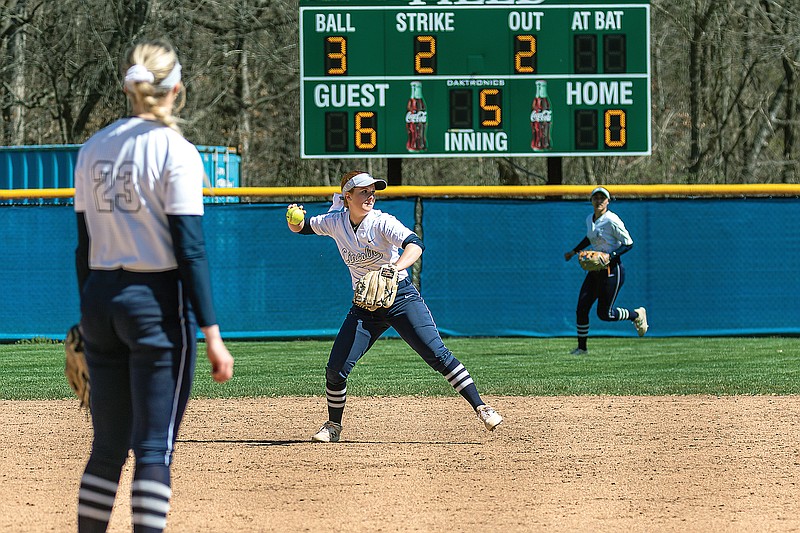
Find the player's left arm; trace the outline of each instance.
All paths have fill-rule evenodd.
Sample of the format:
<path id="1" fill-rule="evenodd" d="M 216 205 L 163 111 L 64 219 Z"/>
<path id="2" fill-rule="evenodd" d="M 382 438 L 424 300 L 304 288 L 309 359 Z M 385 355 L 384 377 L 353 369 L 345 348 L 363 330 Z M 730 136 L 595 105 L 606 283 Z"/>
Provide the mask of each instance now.
<path id="1" fill-rule="evenodd" d="M 211 291 L 210 272 L 206 251 L 202 223 L 202 215 L 167 215 L 174 251 L 178 265 L 180 276 L 188 290 L 189 297 L 195 312 L 198 324 L 201 328 L 217 324 Z"/>
<path id="2" fill-rule="evenodd" d="M 408 268 L 414 264 L 420 257 L 424 251 L 425 247 L 421 239 L 412 230 L 407 227 L 395 217 L 386 213 L 382 213 L 376 225 L 377 232 L 389 243 L 403 251 L 395 264 L 398 270 L 403 270 Z"/>
<path id="3" fill-rule="evenodd" d="M 633 244 L 626 245 L 624 244 L 609 254 L 610 260 L 611 262 L 618 258 L 632 249 Z"/>
<path id="4" fill-rule="evenodd" d="M 412 266 L 421 256 L 425 248 L 423 243 L 417 235 L 412 233 L 403 243 L 402 247 L 403 251 L 395 265 L 398 270 L 403 270 Z"/>
<path id="5" fill-rule="evenodd" d="M 618 258 L 632 249 L 634 242 L 623 221 L 617 216 L 613 225 L 615 234 L 621 245 L 615 250 L 610 253 L 610 260 L 612 261 Z"/>

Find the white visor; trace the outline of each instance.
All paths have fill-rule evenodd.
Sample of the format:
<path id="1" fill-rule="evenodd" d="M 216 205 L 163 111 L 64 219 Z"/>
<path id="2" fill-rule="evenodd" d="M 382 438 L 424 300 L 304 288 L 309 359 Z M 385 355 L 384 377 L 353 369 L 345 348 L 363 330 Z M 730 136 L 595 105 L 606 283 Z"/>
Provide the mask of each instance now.
<path id="1" fill-rule="evenodd" d="M 345 183 L 345 184 L 342 188 L 342 193 L 346 193 L 356 187 L 364 187 L 375 184 L 376 190 L 382 190 L 386 188 L 387 184 L 385 180 L 375 178 L 367 173 L 359 173 Z"/>
<path id="2" fill-rule="evenodd" d="M 590 198 L 594 196 L 595 194 L 599 193 L 603 194 L 606 198 L 610 200 L 611 198 L 610 194 L 608 190 L 602 187 L 596 187 L 591 193 Z"/>

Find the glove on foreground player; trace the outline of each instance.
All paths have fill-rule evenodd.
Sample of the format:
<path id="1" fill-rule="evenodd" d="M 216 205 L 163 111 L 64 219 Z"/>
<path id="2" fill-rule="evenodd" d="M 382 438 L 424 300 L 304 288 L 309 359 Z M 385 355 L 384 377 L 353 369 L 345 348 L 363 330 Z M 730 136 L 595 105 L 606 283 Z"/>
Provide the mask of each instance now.
<path id="1" fill-rule="evenodd" d="M 378 270 L 367 273 L 362 279 L 357 282 L 354 294 L 353 303 L 370 311 L 374 311 L 380 307 L 390 307 L 394 302 L 396 296 L 398 285 L 398 273 L 397 268 L 393 265 L 384 265 Z"/>
<path id="2" fill-rule="evenodd" d="M 608 253 L 591 250 L 584 250 L 578 253 L 579 264 L 584 270 L 591 271 L 601 270 L 607 267 L 610 261 L 610 257 Z"/>
<path id="3" fill-rule="evenodd" d="M 90 390 L 88 367 L 85 359 L 83 342 L 78 325 L 74 325 L 69 329 L 65 342 L 65 352 L 66 356 L 65 369 L 65 374 L 71 388 L 75 393 L 80 401 L 80 408 L 89 408 Z"/>

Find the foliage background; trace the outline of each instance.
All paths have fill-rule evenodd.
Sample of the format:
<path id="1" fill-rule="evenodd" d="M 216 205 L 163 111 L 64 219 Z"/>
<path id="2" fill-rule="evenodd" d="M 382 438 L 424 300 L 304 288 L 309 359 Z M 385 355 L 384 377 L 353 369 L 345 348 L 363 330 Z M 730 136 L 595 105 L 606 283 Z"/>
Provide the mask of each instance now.
<path id="1" fill-rule="evenodd" d="M 177 46 L 183 65 L 189 103 L 182 113 L 184 134 L 195 144 L 234 146 L 242 156 L 242 186 L 335 185 L 341 172 L 357 166 L 385 176 L 387 160 L 300 160 L 299 155 L 299 107 L 298 0 L 0 0 L 0 145 L 81 143 L 103 126 L 126 113 L 126 101 L 120 89 L 119 63 L 131 44 L 145 38 L 166 36 Z M 652 108 L 653 155 L 649 157 L 580 157 L 564 159 L 564 182 L 577 184 L 612 183 L 795 183 L 800 179 L 797 80 L 800 64 L 800 6 L 788 0 L 688 0 L 684 2 L 651 1 Z M 404 159 L 402 183 L 410 185 L 443 184 L 543 184 L 548 178 L 545 158 Z"/>

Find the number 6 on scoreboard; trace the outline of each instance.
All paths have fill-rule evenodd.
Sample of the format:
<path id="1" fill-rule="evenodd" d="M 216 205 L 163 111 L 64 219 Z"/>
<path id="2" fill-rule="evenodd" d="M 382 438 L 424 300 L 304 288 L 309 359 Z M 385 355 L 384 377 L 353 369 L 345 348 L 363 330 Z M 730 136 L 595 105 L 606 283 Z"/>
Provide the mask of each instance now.
<path id="1" fill-rule="evenodd" d="M 374 151 L 377 146 L 377 117 L 375 112 L 369 111 L 360 111 L 355 113 L 355 149 L 361 151 Z"/>

